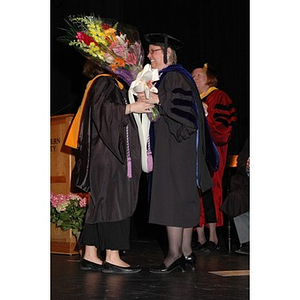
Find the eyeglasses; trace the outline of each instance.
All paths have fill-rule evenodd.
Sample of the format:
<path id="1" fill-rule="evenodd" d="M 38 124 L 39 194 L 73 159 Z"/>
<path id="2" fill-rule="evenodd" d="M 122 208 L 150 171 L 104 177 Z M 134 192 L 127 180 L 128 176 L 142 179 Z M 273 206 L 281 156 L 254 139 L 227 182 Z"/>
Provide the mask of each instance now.
<path id="1" fill-rule="evenodd" d="M 147 53 L 152 55 L 154 52 L 162 50 L 161 48 L 157 49 L 152 50 L 154 49 L 152 49 L 147 52 Z"/>

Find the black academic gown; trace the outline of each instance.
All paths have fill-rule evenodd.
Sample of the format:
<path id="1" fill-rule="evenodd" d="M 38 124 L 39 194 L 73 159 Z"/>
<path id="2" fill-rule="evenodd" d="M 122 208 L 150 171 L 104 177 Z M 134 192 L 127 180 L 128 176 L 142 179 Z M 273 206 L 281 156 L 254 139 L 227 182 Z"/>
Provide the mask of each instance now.
<path id="1" fill-rule="evenodd" d="M 131 216 L 134 212 L 137 204 L 139 181 L 141 173 L 141 169 L 140 146 L 136 124 L 132 115 L 125 115 L 125 99 L 128 93 L 124 88 L 121 92 L 114 78 L 109 76 L 96 79 L 90 90 L 83 113 L 78 142 L 79 146 L 79 157 L 75 167 L 76 179 L 76 185 L 83 190 L 90 193 L 90 200 L 85 221 L 88 225 L 100 222 L 110 222 L 124 220 Z M 129 146 L 132 163 L 132 178 L 127 178 L 126 125 L 128 125 Z"/>
<path id="2" fill-rule="evenodd" d="M 220 209 L 224 212 L 231 217 L 235 217 L 240 215 L 249 211 L 250 200 L 249 189 L 249 183 L 250 179 L 247 173 L 246 168 L 247 161 L 249 157 L 249 139 L 247 139 L 241 151 L 238 156 L 236 173 L 231 177 L 230 184 L 230 192 L 225 199 Z"/>
<path id="3" fill-rule="evenodd" d="M 211 177 L 205 159 L 205 141 L 204 118 L 203 111 L 199 110 L 196 104 L 196 97 L 199 95 L 193 82 L 184 75 L 187 71 L 181 72 L 181 68 L 173 67 L 169 67 L 170 72 L 165 72 L 161 75 L 161 79 L 158 86 L 158 93 L 160 101 L 159 109 L 161 117 L 154 125 L 155 146 L 154 147 L 154 163 L 151 193 L 149 222 L 166 226 L 185 227 L 192 227 L 198 225 L 200 212 L 198 187 L 196 180 L 198 176 L 202 190 L 206 190 L 212 186 Z"/>

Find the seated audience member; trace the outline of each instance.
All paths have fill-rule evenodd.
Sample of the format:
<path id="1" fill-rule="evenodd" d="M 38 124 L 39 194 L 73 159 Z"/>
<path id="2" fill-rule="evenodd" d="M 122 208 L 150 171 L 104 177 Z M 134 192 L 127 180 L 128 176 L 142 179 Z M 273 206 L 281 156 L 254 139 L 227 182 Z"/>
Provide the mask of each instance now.
<path id="1" fill-rule="evenodd" d="M 233 218 L 234 223 L 236 228 L 240 244 L 240 248 L 235 252 L 242 254 L 249 254 L 249 181 L 250 169 L 249 146 L 249 139 L 247 139 L 242 150 L 241 151 L 238 156 L 237 166 L 237 170 L 235 174 L 231 177 L 230 184 L 230 191 L 220 209 L 229 216 L 227 217 Z"/>

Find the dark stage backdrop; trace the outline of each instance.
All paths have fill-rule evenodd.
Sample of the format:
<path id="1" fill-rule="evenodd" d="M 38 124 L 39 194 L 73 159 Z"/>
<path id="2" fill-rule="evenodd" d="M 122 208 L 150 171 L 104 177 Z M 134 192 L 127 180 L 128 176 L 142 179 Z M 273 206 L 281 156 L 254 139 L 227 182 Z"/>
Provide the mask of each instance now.
<path id="1" fill-rule="evenodd" d="M 218 71 L 219 88 L 227 92 L 232 99 L 237 110 L 238 121 L 235 126 L 228 153 L 236 154 L 240 151 L 245 140 L 249 135 L 249 108 L 250 92 L 249 75 L 250 71 L 249 64 L 250 49 L 249 38 L 250 23 L 249 10 L 249 0 L 174 0 L 170 1 L 156 0 L 149 1 L 131 0 L 51 0 L 51 115 L 56 115 L 76 112 L 82 98 L 87 80 L 82 74 L 82 69 L 85 59 L 72 48 L 59 44 L 56 40 L 61 33 L 58 28 L 65 26 L 64 18 L 71 14 L 88 14 L 93 13 L 104 18 L 113 18 L 137 27 L 142 38 L 145 33 L 154 32 L 165 32 L 185 42 L 185 47 L 177 51 L 178 62 L 191 72 L 198 63 L 211 62 Z"/>

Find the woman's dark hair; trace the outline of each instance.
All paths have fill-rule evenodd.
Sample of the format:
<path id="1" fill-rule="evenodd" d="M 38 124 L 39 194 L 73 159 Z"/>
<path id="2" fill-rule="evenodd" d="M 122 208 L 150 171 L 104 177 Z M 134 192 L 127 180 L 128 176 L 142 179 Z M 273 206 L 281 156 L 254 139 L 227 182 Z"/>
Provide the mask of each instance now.
<path id="1" fill-rule="evenodd" d="M 87 59 L 84 65 L 83 70 L 83 74 L 89 78 L 93 78 L 99 74 L 104 73 L 105 73 L 104 71 L 98 63 L 90 59 Z"/>

